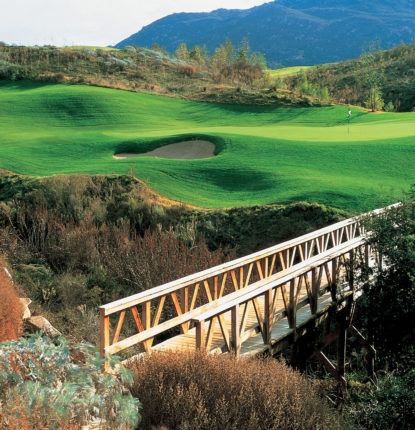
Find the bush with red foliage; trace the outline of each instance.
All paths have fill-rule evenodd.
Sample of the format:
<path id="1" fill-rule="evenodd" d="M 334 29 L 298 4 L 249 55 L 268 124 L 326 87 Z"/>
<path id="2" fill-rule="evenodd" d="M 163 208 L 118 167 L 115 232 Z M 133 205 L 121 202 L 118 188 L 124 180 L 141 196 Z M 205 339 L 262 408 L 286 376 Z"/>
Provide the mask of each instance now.
<path id="1" fill-rule="evenodd" d="M 2 265 L 0 260 L 0 343 L 9 340 L 13 340 L 17 339 L 20 333 L 22 324 L 22 311 L 23 313 L 22 305 L 15 291 L 12 280 Z"/>

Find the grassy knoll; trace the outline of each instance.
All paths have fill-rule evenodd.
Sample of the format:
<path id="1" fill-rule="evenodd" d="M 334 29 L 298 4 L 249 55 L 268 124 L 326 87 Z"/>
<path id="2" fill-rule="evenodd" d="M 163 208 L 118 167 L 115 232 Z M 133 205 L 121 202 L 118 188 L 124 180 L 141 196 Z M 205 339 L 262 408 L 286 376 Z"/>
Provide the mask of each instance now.
<path id="1" fill-rule="evenodd" d="M 134 174 L 160 193 L 174 199 L 204 207 L 227 207 L 260 205 L 276 202 L 313 201 L 352 210 L 365 210 L 397 200 L 414 180 L 415 150 L 415 113 L 397 114 L 369 114 L 354 108 L 349 135 L 346 122 L 346 109 L 342 107 L 310 108 L 294 108 L 208 104 L 94 87 L 44 84 L 29 82 L 2 82 L 0 86 L 0 167 L 13 172 L 42 176 L 79 173 L 98 174 L 125 174 L 133 164 Z M 201 160 L 172 160 L 149 158 L 114 160 L 112 155 L 118 152 L 144 152 L 169 142 L 183 140 L 183 135 L 210 137 L 217 145 L 217 157 Z"/>
<path id="2" fill-rule="evenodd" d="M 293 76 L 299 74 L 299 73 L 312 70 L 312 69 L 317 66 L 291 66 L 293 67 L 289 67 L 277 69 L 271 69 L 267 71 L 271 77 L 275 77 L 284 78 L 288 76 Z"/>

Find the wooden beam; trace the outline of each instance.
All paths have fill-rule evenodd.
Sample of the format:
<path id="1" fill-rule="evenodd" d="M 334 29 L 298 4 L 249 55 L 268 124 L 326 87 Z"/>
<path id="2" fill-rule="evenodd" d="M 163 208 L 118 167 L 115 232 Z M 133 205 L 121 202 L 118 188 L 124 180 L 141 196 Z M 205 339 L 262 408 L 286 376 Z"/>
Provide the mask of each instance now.
<path id="1" fill-rule="evenodd" d="M 105 316 L 105 310 L 101 309 L 100 310 L 100 355 L 102 359 L 106 359 L 106 349 L 110 344 L 110 325 L 109 316 Z M 108 372 L 109 368 L 108 363 L 109 362 L 105 361 L 103 370 Z"/>
<path id="2" fill-rule="evenodd" d="M 235 305 L 231 310 L 231 339 L 232 349 L 237 357 L 239 357 L 240 353 L 241 345 L 240 335 L 239 314 L 239 305 Z"/>
<path id="3" fill-rule="evenodd" d="M 121 311 L 116 328 L 116 330 L 113 338 L 112 343 L 113 344 L 118 342 L 121 331 L 125 316 L 126 312 L 125 310 L 123 311 Z"/>
<path id="4" fill-rule="evenodd" d="M 205 321 L 201 321 L 196 324 L 196 348 L 199 350 L 205 350 Z"/>
<path id="5" fill-rule="evenodd" d="M 318 351 L 315 355 L 319 360 L 327 372 L 334 378 L 338 380 L 342 383 L 343 386 L 347 386 L 347 382 L 345 378 L 342 376 L 339 377 L 336 367 L 334 365 L 322 351 Z"/>
<path id="6" fill-rule="evenodd" d="M 270 344 L 272 339 L 272 335 L 273 317 L 274 317 L 273 310 L 273 306 L 272 295 L 273 291 L 274 290 L 270 289 L 269 290 L 265 292 L 265 309 L 264 324 L 265 344 Z"/>

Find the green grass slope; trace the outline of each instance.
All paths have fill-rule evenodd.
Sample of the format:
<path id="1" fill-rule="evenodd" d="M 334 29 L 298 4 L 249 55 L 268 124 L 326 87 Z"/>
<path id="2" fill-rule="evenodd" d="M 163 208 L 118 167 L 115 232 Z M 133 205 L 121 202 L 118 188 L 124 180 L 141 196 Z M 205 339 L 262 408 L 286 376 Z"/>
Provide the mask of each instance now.
<path id="1" fill-rule="evenodd" d="M 395 114 L 369 114 L 354 108 L 349 133 L 346 121 L 346 109 L 342 107 L 313 108 L 253 107 L 201 103 L 95 87 L 45 84 L 29 82 L 1 82 L 0 90 L 0 167 L 18 173 L 43 176 L 78 173 L 99 174 L 124 174 L 134 165 L 134 174 L 160 193 L 176 200 L 211 208 L 260 205 L 276 202 L 312 201 L 358 211 L 368 209 L 398 200 L 414 181 L 415 165 L 415 113 Z M 201 160 L 171 160 L 146 157 L 122 160 L 113 159 L 113 154 L 123 151 L 143 152 L 173 141 L 183 140 L 183 135 L 208 137 L 217 144 L 217 157 Z"/>
<path id="2" fill-rule="evenodd" d="M 311 70 L 317 66 L 291 66 L 293 67 L 288 67 L 277 69 L 273 69 L 267 70 L 268 74 L 272 77 L 283 78 L 291 76 L 294 76 L 302 72 L 310 71 Z"/>

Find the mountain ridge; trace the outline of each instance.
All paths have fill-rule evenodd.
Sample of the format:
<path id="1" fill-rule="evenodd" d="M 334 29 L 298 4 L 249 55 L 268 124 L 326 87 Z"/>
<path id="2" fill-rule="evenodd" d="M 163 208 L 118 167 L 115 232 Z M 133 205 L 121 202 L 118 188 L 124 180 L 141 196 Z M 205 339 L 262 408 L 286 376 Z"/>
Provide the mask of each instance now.
<path id="1" fill-rule="evenodd" d="M 398 2 L 386 1 L 381 4 L 373 1 L 351 0 L 347 3 L 339 0 L 332 1 L 324 0 L 277 0 L 249 9 L 218 9 L 211 12 L 191 13 L 178 13 L 166 16 L 144 27 L 139 31 L 114 46 L 120 48 L 130 45 L 147 46 L 157 43 L 173 53 L 180 43 L 185 42 L 190 46 L 206 44 L 211 55 L 219 45 L 230 39 L 236 46 L 245 36 L 249 39 L 252 50 L 264 53 L 270 67 L 318 64 L 345 60 L 358 57 L 366 43 L 379 38 L 384 49 L 398 45 L 401 41 L 408 42 L 415 36 L 415 0 L 403 0 Z"/>

